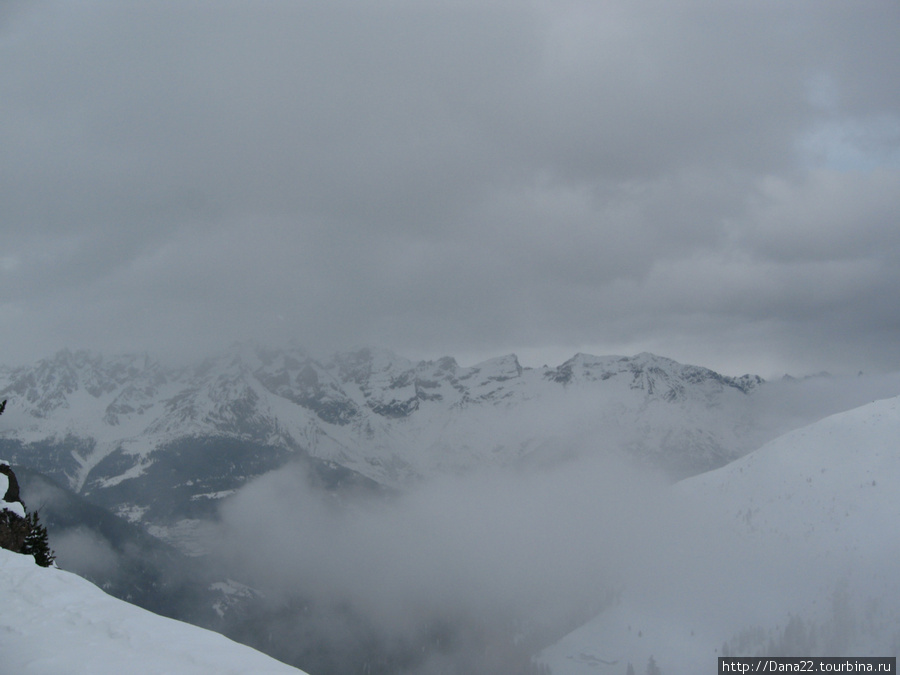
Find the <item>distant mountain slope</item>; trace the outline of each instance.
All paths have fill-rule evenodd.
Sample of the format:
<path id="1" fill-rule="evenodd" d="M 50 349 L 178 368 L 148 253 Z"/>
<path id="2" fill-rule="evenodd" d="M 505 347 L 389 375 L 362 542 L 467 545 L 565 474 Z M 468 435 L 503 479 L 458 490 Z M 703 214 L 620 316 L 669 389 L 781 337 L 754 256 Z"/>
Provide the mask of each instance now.
<path id="1" fill-rule="evenodd" d="M 682 481 L 673 487 L 668 519 L 653 534 L 652 563 L 642 559 L 635 565 L 643 570 L 629 579 L 620 602 L 548 649 L 541 655 L 556 675 L 622 673 L 628 661 L 640 672 L 652 655 L 664 673 L 693 673 L 714 667 L 718 655 L 894 656 L 900 648 L 900 578 L 896 567 L 900 549 L 897 526 L 900 521 L 900 398 L 891 398 L 841 413 L 787 434 L 723 468 Z"/>
<path id="2" fill-rule="evenodd" d="M 218 502 L 254 477 L 291 461 L 305 462 L 317 479 L 331 486 L 398 487 L 435 474 L 526 462 L 551 462 L 573 453 L 620 451 L 680 476 L 721 465 L 758 445 L 759 439 L 745 401 L 763 382 L 756 377 L 733 378 L 645 353 L 630 358 L 577 355 L 557 368 L 524 369 L 512 354 L 463 369 L 451 358 L 414 363 L 386 351 L 366 349 L 318 361 L 299 349 L 276 351 L 245 345 L 190 367 L 166 368 L 146 356 L 106 357 L 89 353 L 64 351 L 33 366 L 0 370 L 0 396 L 11 399 L 0 430 L 0 451 L 13 462 L 41 471 L 132 520 L 159 525 L 211 516 Z"/>
<path id="3" fill-rule="evenodd" d="M 61 570 L 37 567 L 31 557 L 0 550 L 0 586 L 3 590 L 3 601 L 0 610 L 0 672 L 42 675 L 101 675 L 177 673 L 181 675 L 298 675 L 302 672 L 215 633 L 156 615 L 108 596 L 84 579 Z"/>
<path id="4" fill-rule="evenodd" d="M 900 398 L 890 398 L 831 416 L 811 425 L 789 432 L 756 451 L 722 468 L 683 481 L 676 487 L 680 493 L 713 505 L 724 521 L 731 521 L 750 535 L 815 542 L 836 555 L 838 545 L 844 553 L 853 552 L 867 559 L 870 555 L 865 546 L 893 540 L 893 526 L 900 522 L 900 495 L 895 488 L 900 477 Z"/>

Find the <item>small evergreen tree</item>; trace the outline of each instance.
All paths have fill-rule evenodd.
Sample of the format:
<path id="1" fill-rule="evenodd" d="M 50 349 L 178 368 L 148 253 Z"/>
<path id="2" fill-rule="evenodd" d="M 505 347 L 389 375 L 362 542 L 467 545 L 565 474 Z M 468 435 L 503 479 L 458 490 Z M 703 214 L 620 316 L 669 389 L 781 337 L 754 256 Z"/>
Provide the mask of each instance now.
<path id="1" fill-rule="evenodd" d="M 27 513 L 26 518 L 28 529 L 22 551 L 22 553 L 33 555 L 37 564 L 43 567 L 48 567 L 52 565 L 55 559 L 55 552 L 50 549 L 48 539 L 48 533 L 46 527 L 40 523 L 38 511 Z"/>
<path id="2" fill-rule="evenodd" d="M 0 548 L 6 549 L 15 552 L 21 552 L 24 542 L 29 530 L 28 522 L 9 509 L 0 510 Z"/>

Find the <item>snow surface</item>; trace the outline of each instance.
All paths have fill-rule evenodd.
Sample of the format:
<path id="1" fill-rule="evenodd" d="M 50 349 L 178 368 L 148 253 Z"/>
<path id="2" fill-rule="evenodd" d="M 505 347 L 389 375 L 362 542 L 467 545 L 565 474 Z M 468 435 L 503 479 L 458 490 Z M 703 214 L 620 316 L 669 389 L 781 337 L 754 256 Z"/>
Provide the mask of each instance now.
<path id="1" fill-rule="evenodd" d="M 815 637 L 814 656 L 891 656 L 900 651 L 900 575 L 900 538 L 896 537 L 900 514 L 900 398 L 891 398 L 838 414 L 784 435 L 725 467 L 676 483 L 669 504 L 676 515 L 663 522 L 663 531 L 638 567 L 645 566 L 627 582 L 619 601 L 544 651 L 541 656 L 556 675 L 621 674 L 631 662 L 636 672 L 643 672 L 651 654 L 665 675 L 714 671 L 718 655 L 770 655 L 781 644 L 798 657 L 805 633 Z M 792 620 L 803 629 L 788 635 L 787 624 Z"/>
<path id="2" fill-rule="evenodd" d="M 0 672 L 40 675 L 120 675 L 125 672 L 131 675 L 302 675 L 302 671 L 281 663 L 257 651 L 234 642 L 216 633 L 157 615 L 113 598 L 82 578 L 61 570 L 36 566 L 32 557 L 0 550 Z"/>

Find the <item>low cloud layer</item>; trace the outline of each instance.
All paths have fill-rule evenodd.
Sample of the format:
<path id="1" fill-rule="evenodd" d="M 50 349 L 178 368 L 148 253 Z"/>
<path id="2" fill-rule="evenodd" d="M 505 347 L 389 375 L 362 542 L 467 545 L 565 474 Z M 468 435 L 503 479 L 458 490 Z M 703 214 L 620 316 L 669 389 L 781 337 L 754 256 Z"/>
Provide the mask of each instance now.
<path id="1" fill-rule="evenodd" d="M 303 472 L 295 467 L 265 476 L 247 487 L 224 505 L 217 556 L 231 571 L 261 590 L 277 606 L 290 600 L 310 602 L 320 609 L 297 617 L 296 634 L 323 631 L 335 645 L 362 643 L 370 630 L 385 645 L 415 645 L 438 626 L 446 626 L 447 646 L 426 642 L 429 655 L 447 657 L 457 670 L 470 660 L 485 669 L 484 643 L 474 647 L 466 637 L 468 631 L 496 641 L 495 648 L 512 649 L 514 635 L 519 632 L 523 653 L 531 654 L 537 642 L 555 639 L 590 617 L 616 594 L 634 560 L 650 553 L 649 535 L 665 525 L 655 523 L 662 484 L 615 460 L 596 457 L 592 460 L 518 472 L 495 471 L 425 483 L 398 497 L 345 497 L 340 501 L 312 487 Z M 322 608 L 347 607 L 356 620 L 324 620 Z"/>
<path id="2" fill-rule="evenodd" d="M 116 566 L 119 562 L 119 554 L 98 534 L 84 527 L 65 531 L 58 535 L 53 537 L 52 543 L 57 559 L 57 564 L 64 569 L 89 578 L 110 578 L 114 576 Z"/>
<path id="3" fill-rule="evenodd" d="M 593 4 L 580 2 L 388 3 L 348 0 L 322 7 L 288 2 L 128 6 L 98 0 L 74 5 L 59 2 L 9 3 L 0 16 L 1 203 L 0 304 L 5 361 L 32 360 L 62 346 L 197 353 L 246 337 L 276 342 L 294 338 L 316 351 L 379 343 L 416 358 L 455 354 L 466 362 L 515 350 L 533 365 L 565 359 L 576 351 L 631 354 L 646 349 L 734 374 L 900 369 L 896 350 L 900 136 L 898 8 L 893 2 L 767 4 L 698 2 Z"/>
<path id="4" fill-rule="evenodd" d="M 878 602 L 881 585 L 897 594 L 882 550 L 861 552 L 840 542 L 856 541 L 824 516 L 813 514 L 798 493 L 796 504 L 769 501 L 762 484 L 759 503 L 735 504 L 722 493 L 675 488 L 659 474 L 621 458 L 610 439 L 585 440 L 574 436 L 557 440 L 574 446 L 556 463 L 491 469 L 425 481 L 400 495 L 333 494 L 316 487 L 296 465 L 258 478 L 222 505 L 216 556 L 227 570 L 261 591 L 272 609 L 263 631 L 276 655 L 320 672 L 352 672 L 352 667 L 292 650 L 305 640 L 375 664 L 392 649 L 409 657 L 384 671 L 402 673 L 534 673 L 531 656 L 598 615 L 607 641 L 590 645 L 593 654 L 664 653 L 672 667 L 718 648 L 727 640 L 738 646 L 752 637 L 753 649 L 799 649 L 790 621 L 817 632 L 819 649 L 844 649 L 871 634 L 881 641 L 896 628 L 890 602 Z M 817 379 L 774 385 L 755 411 L 766 423 L 786 426 L 812 420 L 894 382 L 841 382 L 842 398 L 835 396 L 835 380 Z M 756 527 L 734 515 L 737 508 L 763 513 Z M 831 509 L 849 512 L 856 506 L 842 501 Z M 889 519 L 873 523 L 870 539 Z M 808 521 L 792 521 L 795 506 Z"/>

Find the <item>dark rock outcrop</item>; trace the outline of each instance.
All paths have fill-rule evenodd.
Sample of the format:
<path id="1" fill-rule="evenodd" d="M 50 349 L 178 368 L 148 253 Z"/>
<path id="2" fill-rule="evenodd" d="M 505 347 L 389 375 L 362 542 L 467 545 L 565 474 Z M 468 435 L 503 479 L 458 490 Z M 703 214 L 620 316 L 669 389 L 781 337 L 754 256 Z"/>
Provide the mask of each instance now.
<path id="1" fill-rule="evenodd" d="M 24 549 L 26 540 L 30 527 L 28 522 L 24 516 L 24 507 L 19 496 L 19 485 L 14 473 L 9 465 L 4 462 L 0 462 L 0 474 L 6 477 L 7 487 L 0 501 L 0 547 L 16 552 L 20 552 Z M 0 486 L 4 485 L 0 481 Z"/>
<path id="2" fill-rule="evenodd" d="M 0 463 L 0 474 L 6 475 L 8 480 L 8 488 L 1 500 L 9 503 L 14 502 L 22 503 L 20 497 L 19 486 L 15 474 L 9 465 L 4 463 Z"/>

